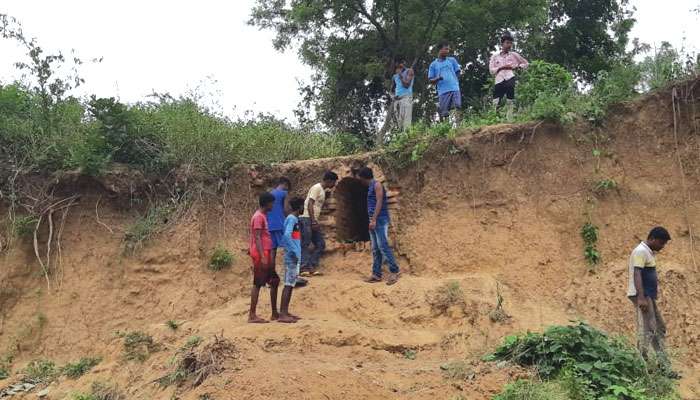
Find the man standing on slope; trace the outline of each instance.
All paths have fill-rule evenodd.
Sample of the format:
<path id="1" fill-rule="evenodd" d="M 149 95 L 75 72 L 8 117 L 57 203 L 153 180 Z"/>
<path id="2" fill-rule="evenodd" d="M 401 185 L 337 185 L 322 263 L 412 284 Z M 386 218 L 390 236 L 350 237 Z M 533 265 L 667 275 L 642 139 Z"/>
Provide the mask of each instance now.
<path id="1" fill-rule="evenodd" d="M 360 179 L 368 188 L 367 201 L 369 219 L 369 229 L 373 258 L 372 275 L 365 281 L 369 283 L 381 282 L 382 278 L 382 268 L 385 261 L 388 264 L 390 275 L 385 284 L 392 285 L 398 281 L 400 271 L 389 243 L 388 235 L 388 231 L 390 220 L 388 208 L 386 191 L 382 184 L 374 179 L 372 168 L 364 167 L 359 171 L 358 175 Z"/>
<path id="2" fill-rule="evenodd" d="M 326 189 L 332 189 L 336 184 L 338 177 L 333 171 L 327 171 L 323 177 L 323 181 L 312 186 L 307 195 L 304 205 L 304 212 L 302 216 L 299 220 L 302 232 L 302 242 L 301 240 L 302 252 L 301 269 L 304 273 L 313 275 L 318 274 L 318 270 L 320 258 L 325 249 L 325 239 L 319 221 L 324 203 L 326 199 Z M 315 245 L 313 251 L 308 248 L 311 244 Z"/>
<path id="3" fill-rule="evenodd" d="M 672 377 L 677 377 L 677 374 L 670 370 L 670 362 L 665 351 L 664 341 L 666 333 L 666 326 L 657 306 L 658 283 L 655 254 L 661 251 L 671 239 L 669 232 L 664 227 L 655 227 L 649 233 L 647 239 L 639 244 L 632 252 L 629 259 L 628 272 L 628 297 L 634 305 L 636 317 L 637 341 L 638 349 L 646 361 L 656 360 Z M 655 360 L 652 356 L 652 350 L 655 354 Z"/>
<path id="4" fill-rule="evenodd" d="M 529 65 L 527 60 L 512 50 L 513 42 L 513 36 L 509 33 L 505 33 L 501 38 L 501 51 L 493 55 L 490 60 L 489 67 L 491 74 L 495 76 L 495 82 L 493 103 L 495 108 L 500 107 L 503 97 L 506 97 L 506 117 L 509 121 L 513 115 L 515 93 L 516 77 L 513 71 L 517 69 L 526 69 Z"/>
<path id="5" fill-rule="evenodd" d="M 399 131 L 404 131 L 411 127 L 412 120 L 413 90 L 414 76 L 414 72 L 412 68 L 406 68 L 406 63 L 402 58 L 397 64 L 393 78 L 394 89 L 395 93 L 394 102 L 394 111 Z"/>
<path id="6" fill-rule="evenodd" d="M 438 43 L 438 58 L 433 61 L 429 66 L 428 77 L 429 81 L 437 86 L 438 100 L 439 100 L 438 109 L 439 116 L 442 121 L 446 120 L 453 109 L 458 111 L 461 107 L 461 94 L 459 86 L 459 76 L 462 68 L 454 57 L 449 57 L 450 51 L 449 45 L 445 42 Z"/>

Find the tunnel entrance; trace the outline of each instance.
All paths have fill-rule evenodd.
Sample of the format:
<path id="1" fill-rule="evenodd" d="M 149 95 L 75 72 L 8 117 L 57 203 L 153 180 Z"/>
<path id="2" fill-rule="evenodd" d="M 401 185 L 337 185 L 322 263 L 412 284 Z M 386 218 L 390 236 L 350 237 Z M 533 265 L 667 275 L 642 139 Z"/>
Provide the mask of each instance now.
<path id="1" fill-rule="evenodd" d="M 335 216 L 337 240 L 342 243 L 355 242 L 366 242 L 370 240 L 368 226 L 369 220 L 367 208 L 367 197 L 368 189 L 358 178 L 346 177 L 339 181 L 335 189 L 334 193 L 336 201 L 336 209 Z"/>

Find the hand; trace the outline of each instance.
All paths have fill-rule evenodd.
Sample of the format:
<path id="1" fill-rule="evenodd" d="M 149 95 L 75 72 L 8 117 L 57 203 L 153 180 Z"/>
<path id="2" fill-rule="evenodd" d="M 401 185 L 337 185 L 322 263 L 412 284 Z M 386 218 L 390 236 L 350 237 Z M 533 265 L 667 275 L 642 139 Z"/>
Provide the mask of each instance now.
<path id="1" fill-rule="evenodd" d="M 637 304 L 642 311 L 646 312 L 649 308 L 649 303 L 648 298 L 640 296 L 638 296 L 637 300 Z"/>
<path id="2" fill-rule="evenodd" d="M 371 219 L 369 225 L 369 230 L 375 230 L 376 226 L 376 221 L 375 219 Z"/>

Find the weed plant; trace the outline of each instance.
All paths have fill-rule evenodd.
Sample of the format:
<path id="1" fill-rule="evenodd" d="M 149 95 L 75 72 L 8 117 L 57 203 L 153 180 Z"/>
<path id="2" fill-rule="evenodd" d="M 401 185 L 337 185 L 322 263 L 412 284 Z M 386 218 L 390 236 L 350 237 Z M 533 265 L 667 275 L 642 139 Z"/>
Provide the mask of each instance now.
<path id="1" fill-rule="evenodd" d="M 134 360 L 142 362 L 146 360 L 151 354 L 159 349 L 159 347 L 150 335 L 140 331 L 134 331 L 122 335 L 124 340 L 123 344 L 124 348 L 124 355 L 127 360 Z"/>
<path id="2" fill-rule="evenodd" d="M 226 268 L 230 267 L 233 263 L 234 259 L 233 254 L 225 248 L 219 244 L 214 250 L 210 259 L 209 268 L 214 271 L 219 271 Z"/>
<path id="3" fill-rule="evenodd" d="M 38 359 L 30 362 L 22 372 L 26 375 L 26 379 L 36 384 L 43 383 L 47 383 L 53 381 L 58 376 L 60 372 L 55 363 L 52 361 L 44 359 Z"/>
<path id="4" fill-rule="evenodd" d="M 430 292 L 426 294 L 426 300 L 435 314 L 439 315 L 441 314 L 445 314 L 449 308 L 456 305 L 458 306 L 465 307 L 466 305 L 464 298 L 464 293 L 458 281 L 449 281 Z"/>
<path id="5" fill-rule="evenodd" d="M 598 234 L 598 227 L 591 223 L 592 222 L 588 222 L 583 225 L 581 229 L 580 234 L 584 242 L 584 256 L 590 267 L 597 265 L 601 261 L 601 257 L 600 253 L 597 248 Z"/>
<path id="6" fill-rule="evenodd" d="M 83 357 L 78 361 L 74 363 L 69 363 L 62 367 L 61 372 L 69 378 L 76 379 L 80 377 L 89 371 L 95 366 L 101 362 L 101 358 Z"/>

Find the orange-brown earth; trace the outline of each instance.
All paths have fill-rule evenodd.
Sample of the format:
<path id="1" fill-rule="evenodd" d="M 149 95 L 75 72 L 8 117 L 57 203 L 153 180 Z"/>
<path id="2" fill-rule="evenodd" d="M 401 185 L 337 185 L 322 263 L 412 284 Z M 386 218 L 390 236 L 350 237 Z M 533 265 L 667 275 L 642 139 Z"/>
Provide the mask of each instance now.
<path id="1" fill-rule="evenodd" d="M 283 164 L 269 167 L 236 167 L 227 178 L 197 186 L 190 208 L 133 255 L 124 255 L 123 235 L 142 209 L 134 200 L 128 208 L 111 185 L 85 179 L 63 191 L 81 195 L 78 203 L 69 209 L 48 290 L 29 239 L 14 241 L 0 258 L 0 355 L 14 353 L 11 378 L 0 381 L 0 389 L 22 378 L 20 372 L 31 359 L 46 358 L 61 364 L 86 356 L 102 356 L 102 363 L 76 381 L 63 377 L 49 386 L 48 399 L 62 399 L 76 391 L 88 392 L 93 380 L 110 380 L 132 399 L 198 399 L 207 394 L 213 399 L 449 399 L 460 395 L 467 399 L 488 399 L 511 380 L 527 376 L 529 371 L 479 362 L 479 358 L 494 348 L 505 335 L 581 319 L 614 334 L 632 335 L 632 308 L 625 297 L 627 254 L 654 224 L 668 227 L 674 239 L 660 257 L 661 307 L 669 327 L 669 342 L 677 368 L 685 374 L 680 387 L 685 399 L 700 399 L 698 276 L 700 229 L 700 114 L 695 116 L 692 83 L 684 85 L 676 136 L 670 92 L 661 92 L 616 108 L 603 126 L 503 125 L 465 133 L 429 153 L 422 161 L 401 170 L 380 162 L 377 154 Z M 393 193 L 393 237 L 403 271 L 402 279 L 394 286 L 364 284 L 360 279 L 369 272 L 371 257 L 367 249 L 351 248 L 331 240 L 329 253 L 323 260 L 324 275 L 311 278 L 309 286 L 295 291 L 291 309 L 304 318 L 296 324 L 246 324 L 250 275 L 245 251 L 248 219 L 255 207 L 255 195 L 279 175 L 290 176 L 299 195 L 328 168 L 348 177 L 351 167 L 367 163 L 379 170 Z M 194 334 L 208 340 L 218 334 L 235 343 L 237 357 L 226 361 L 224 372 L 208 377 L 201 386 L 162 387 L 153 381 L 172 371 L 171 361 L 180 347 Z M 161 347 L 143 362 L 124 360 L 122 332 L 137 330 L 150 334 Z M 604 260 L 590 272 L 585 260 L 579 232 L 588 215 L 601 230 L 598 246 Z M 438 314 L 426 300 L 437 287 L 456 280 L 464 291 L 465 301 Z M 343 200 L 331 201 L 325 223 L 330 239 L 350 218 Z M 207 268 L 209 256 L 218 243 L 234 251 L 235 261 L 231 268 L 216 273 Z M 440 365 L 457 360 L 468 360 L 466 378 L 446 378 Z M 489 317 L 497 298 L 498 283 L 509 319 L 493 323 Z M 597 195 L 592 189 L 599 180 L 614 178 L 619 187 Z M 263 292 L 259 311 L 267 313 L 270 298 Z M 169 319 L 182 322 L 175 332 L 164 324 Z M 46 242 L 47 232 L 42 231 L 38 241 Z"/>

